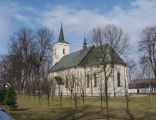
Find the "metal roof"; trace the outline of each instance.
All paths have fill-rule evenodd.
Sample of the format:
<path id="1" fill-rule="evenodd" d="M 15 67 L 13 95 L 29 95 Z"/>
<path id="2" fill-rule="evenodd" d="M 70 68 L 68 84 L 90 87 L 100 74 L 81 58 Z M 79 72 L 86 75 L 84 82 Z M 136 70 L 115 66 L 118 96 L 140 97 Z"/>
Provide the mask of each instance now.
<path id="1" fill-rule="evenodd" d="M 50 72 L 57 71 L 73 67 L 80 65 L 79 64 L 82 60 L 87 54 L 90 50 L 92 48 L 88 48 L 84 50 L 83 49 L 73 53 L 66 55 L 57 63 L 50 69 Z"/>
<path id="2" fill-rule="evenodd" d="M 91 46 L 93 47 L 91 47 L 84 49 L 78 51 L 67 55 L 65 56 L 57 63 L 50 69 L 50 72 L 53 72 L 62 70 L 67 69 L 72 67 L 81 66 L 79 67 L 89 66 L 101 64 L 99 60 L 101 60 L 98 58 L 102 58 L 102 55 L 99 48 L 97 47 Z M 115 56 L 113 56 L 114 58 L 114 62 L 115 64 L 119 64 L 126 65 L 124 61 L 119 57 L 117 53 L 112 54 Z M 109 58 L 111 57 L 109 57 L 106 62 L 109 63 L 111 62 Z M 103 46 L 104 47 L 108 46 L 109 50 L 110 49 L 110 45 L 109 47 L 108 44 Z M 109 52 L 108 55 L 110 55 Z"/>

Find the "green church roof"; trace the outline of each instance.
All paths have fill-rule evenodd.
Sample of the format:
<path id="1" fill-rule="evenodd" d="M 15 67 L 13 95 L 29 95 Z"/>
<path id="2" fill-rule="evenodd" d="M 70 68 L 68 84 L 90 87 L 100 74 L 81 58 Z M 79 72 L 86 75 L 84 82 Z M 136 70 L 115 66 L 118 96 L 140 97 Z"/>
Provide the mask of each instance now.
<path id="1" fill-rule="evenodd" d="M 66 55 L 63 57 L 62 58 L 59 62 L 54 65 L 50 70 L 50 72 L 57 71 L 73 67 L 80 65 L 79 64 L 85 57 L 90 50 L 92 48 L 88 48 L 84 50 L 83 49 L 73 53 Z"/>
<path id="2" fill-rule="evenodd" d="M 62 70 L 78 66 L 82 67 L 86 66 L 84 67 L 95 65 L 100 64 L 99 61 L 98 57 L 101 58 L 102 58 L 102 54 L 98 54 L 101 53 L 102 53 L 98 47 L 88 47 L 90 48 L 83 49 L 73 53 L 69 54 L 65 56 L 57 63 L 50 69 L 50 72 L 53 72 Z M 119 64 L 126 65 L 124 61 L 119 57 L 117 53 L 114 53 L 113 55 L 114 59 L 114 63 L 117 64 Z M 102 46 L 105 48 L 107 45 L 110 50 L 110 45 L 109 47 L 107 43 L 106 45 Z M 109 58 L 107 62 L 110 63 L 111 61 L 110 62 Z M 108 56 L 110 55 L 108 52 Z"/>
<path id="3" fill-rule="evenodd" d="M 108 45 L 110 44 L 106 44 L 102 46 L 102 49 L 99 47 L 92 47 L 92 48 L 87 55 L 81 62 L 79 65 L 82 66 L 89 66 L 102 64 L 102 61 L 99 61 L 103 59 L 101 58 L 104 58 L 103 54 L 101 54 L 105 52 L 103 52 L 102 51 L 103 48 L 103 51 L 106 51 L 106 55 L 105 53 L 106 57 L 105 61 L 106 63 L 110 63 L 112 62 L 111 59 L 112 58 L 113 59 L 113 63 L 116 64 L 121 64 L 125 65 L 125 62 L 120 58 L 116 52 L 113 52 L 113 54 L 111 58 L 111 53 L 110 50 L 114 50 Z"/>

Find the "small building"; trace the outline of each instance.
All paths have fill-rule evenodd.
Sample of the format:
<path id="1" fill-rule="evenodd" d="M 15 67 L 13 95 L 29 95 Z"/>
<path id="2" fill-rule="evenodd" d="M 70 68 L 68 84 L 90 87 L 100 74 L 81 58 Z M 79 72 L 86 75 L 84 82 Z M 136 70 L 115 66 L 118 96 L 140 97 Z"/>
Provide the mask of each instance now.
<path id="1" fill-rule="evenodd" d="M 60 94 L 60 92 L 64 95 L 69 95 L 73 92 L 75 92 L 79 94 L 79 95 L 84 94 L 88 96 L 99 96 L 101 92 L 104 94 L 104 75 L 103 71 L 102 66 L 97 59 L 97 58 L 99 54 L 99 48 L 94 46 L 88 47 L 87 48 L 87 43 L 85 38 L 84 40 L 83 47 L 82 49 L 72 53 L 70 53 L 70 45 L 66 40 L 65 42 L 62 25 L 61 28 L 58 41 L 54 44 L 53 45 L 53 65 L 49 72 L 49 78 L 52 82 L 53 83 L 51 89 L 53 94 Z M 110 96 L 114 96 L 114 94 L 117 96 L 123 96 L 125 93 L 125 84 L 127 80 L 126 70 L 126 66 L 125 62 L 116 54 L 115 55 L 115 63 L 113 71 L 108 81 L 108 92 Z M 109 51 L 110 47 L 107 43 L 102 47 L 107 47 Z M 110 64 L 110 61 L 108 61 L 108 64 Z M 127 83 L 126 86 L 128 86 Z M 109 52 L 108 55 L 109 57 Z"/>
<path id="2" fill-rule="evenodd" d="M 148 93 L 153 92 L 151 93 L 156 93 L 156 79 L 154 78 L 150 78 L 148 79 L 139 79 L 131 80 L 129 84 L 129 93 Z"/>

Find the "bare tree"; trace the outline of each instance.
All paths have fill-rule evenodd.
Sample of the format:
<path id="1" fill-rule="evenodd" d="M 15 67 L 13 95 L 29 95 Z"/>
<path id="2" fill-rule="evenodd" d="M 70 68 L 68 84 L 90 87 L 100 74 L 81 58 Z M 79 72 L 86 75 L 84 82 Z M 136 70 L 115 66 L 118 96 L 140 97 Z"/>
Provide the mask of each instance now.
<path id="1" fill-rule="evenodd" d="M 74 91 L 74 85 L 75 83 L 74 78 L 74 74 L 72 74 L 69 72 L 68 71 L 66 78 L 66 87 L 69 91 L 70 93 L 70 105 L 72 100 L 72 99 Z"/>
<path id="2" fill-rule="evenodd" d="M 15 75 L 13 71 L 13 67 L 12 63 L 13 63 L 10 58 L 10 56 L 5 57 L 1 62 L 0 67 L 0 71 L 1 75 L 0 73 L 1 82 L 4 84 L 2 85 L 7 84 L 11 84 L 9 85 L 14 86 L 14 78 L 13 73 Z"/>
<path id="3" fill-rule="evenodd" d="M 136 78 L 135 72 L 137 71 L 137 67 L 135 61 L 131 59 L 129 61 L 128 59 L 126 63 L 127 63 L 128 70 L 127 68 L 127 71 L 129 79 L 129 82 L 131 82 L 131 80 Z"/>
<path id="4" fill-rule="evenodd" d="M 44 91 L 44 89 L 45 85 L 43 81 L 46 77 L 48 73 L 49 65 L 48 63 L 51 55 L 52 54 L 51 47 L 53 36 L 52 32 L 45 28 L 40 29 L 36 32 L 33 30 L 29 28 L 22 28 L 20 29 L 10 37 L 10 55 L 13 56 L 14 60 L 17 64 L 13 66 L 14 70 L 17 66 L 18 68 L 21 76 L 20 81 L 21 85 L 20 85 L 24 92 L 28 92 L 30 99 L 30 95 L 32 91 L 35 95 L 36 89 L 38 89 L 39 98 L 40 100 L 40 90 Z M 41 79 L 43 84 L 41 85 L 40 81 Z M 36 84 L 37 82 L 37 86 Z"/>
<path id="5" fill-rule="evenodd" d="M 139 51 L 141 55 L 140 58 L 142 62 L 143 63 L 147 65 L 151 65 L 150 66 L 153 72 L 154 77 L 156 78 L 156 26 L 150 26 L 152 27 L 148 27 L 144 28 L 141 34 L 139 44 Z"/>
<path id="6" fill-rule="evenodd" d="M 81 83 L 82 83 L 81 76 L 81 72 L 79 70 L 77 71 L 76 68 L 75 69 L 77 72 L 76 72 L 67 71 L 66 76 L 65 75 L 66 81 L 65 79 L 66 83 L 65 81 L 66 84 L 65 85 L 66 89 L 70 92 L 70 104 L 72 100 L 73 97 L 75 108 L 76 111 L 77 109 L 78 101 L 79 97 L 81 94 L 80 90 L 81 91 L 82 90 L 81 86 L 82 88 Z"/>
<path id="7" fill-rule="evenodd" d="M 73 93 L 75 106 L 75 110 L 77 110 L 78 102 L 80 94 L 80 90 L 82 89 L 80 89 L 81 85 L 80 86 L 81 82 L 80 83 L 81 79 L 80 75 L 82 75 L 80 73 L 82 72 L 78 70 L 74 75 L 73 78 L 74 86 Z"/>
<path id="8" fill-rule="evenodd" d="M 41 77 L 43 81 L 45 77 L 45 70 L 47 71 L 49 70 L 44 68 L 48 66 L 46 66 L 46 62 L 47 62 L 49 57 L 52 53 L 52 51 L 51 47 L 53 38 L 53 34 L 50 30 L 46 28 L 41 28 L 43 29 L 40 29 L 36 32 L 35 37 L 35 47 L 34 56 L 32 57 L 33 65 L 35 66 L 37 74 L 37 81 L 36 81 L 38 89 L 39 101 L 40 103 L 41 92 L 40 83 Z"/>
<path id="9" fill-rule="evenodd" d="M 128 46 L 128 41 L 127 37 L 120 28 L 119 28 L 114 25 L 106 25 L 106 26 L 99 28 L 94 28 L 91 32 L 89 36 L 89 40 L 92 46 L 93 45 L 98 48 L 98 53 L 96 53 L 96 57 L 98 61 L 101 65 L 103 74 L 104 89 L 105 101 L 106 107 L 106 111 L 107 119 L 109 119 L 108 115 L 109 111 L 109 107 L 108 100 L 109 96 L 108 87 L 108 82 L 112 75 L 115 62 L 116 62 L 116 56 L 119 55 L 125 55 L 126 50 Z M 94 52 L 96 52 L 95 50 Z"/>
<path id="10" fill-rule="evenodd" d="M 129 110 L 129 100 L 128 89 L 126 85 L 127 84 L 130 84 L 133 77 L 134 80 L 135 75 L 134 74 L 136 71 L 136 64 L 134 60 L 130 59 L 131 60 L 127 60 L 127 67 L 128 67 L 127 71 L 124 71 L 124 76 L 127 72 L 128 73 L 129 79 L 129 81 L 124 80 L 125 84 L 125 94 L 126 104 L 126 108 L 128 112 Z M 128 82 L 129 83 L 127 83 L 127 82 Z"/>
<path id="11" fill-rule="evenodd" d="M 141 34 L 139 44 L 139 53 L 141 54 L 140 58 L 140 62 L 142 67 L 143 72 L 142 70 L 144 77 L 145 77 L 149 79 L 150 96 L 150 100 L 151 106 L 150 106 L 152 109 L 152 94 L 153 90 L 151 80 L 151 78 L 155 77 L 156 79 L 156 26 L 150 26 L 152 27 L 148 27 L 144 28 Z M 152 73 L 154 74 L 151 74 Z"/>
<path id="12" fill-rule="evenodd" d="M 86 72 L 86 68 L 84 67 L 85 72 L 83 77 L 82 73 L 80 73 L 80 81 L 79 79 L 80 83 L 80 94 L 82 98 L 83 105 L 85 105 L 85 101 L 86 89 L 86 81 L 85 83 L 86 79 L 86 75 L 87 77 Z"/>
<path id="13" fill-rule="evenodd" d="M 27 88 L 27 91 L 28 90 L 30 90 L 30 86 L 28 89 L 27 87 L 27 86 L 30 82 L 28 81 L 30 77 L 31 73 L 32 66 L 31 63 L 31 57 L 33 56 L 34 46 L 35 48 L 34 43 L 34 38 L 33 31 L 29 28 L 21 28 L 17 33 L 10 37 L 10 42 L 11 40 L 10 46 L 11 50 L 10 48 L 10 53 L 13 55 L 19 56 L 17 57 L 22 61 L 21 65 L 22 71 L 22 76 L 23 76 L 22 80 L 22 84 L 21 85 L 24 92 L 26 89 Z"/>

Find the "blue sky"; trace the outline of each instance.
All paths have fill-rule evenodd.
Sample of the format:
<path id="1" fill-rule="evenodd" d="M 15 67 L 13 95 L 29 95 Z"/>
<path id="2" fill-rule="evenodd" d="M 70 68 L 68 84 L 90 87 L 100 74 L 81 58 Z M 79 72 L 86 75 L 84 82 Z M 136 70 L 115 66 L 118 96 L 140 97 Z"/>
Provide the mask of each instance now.
<path id="1" fill-rule="evenodd" d="M 88 34 L 91 29 L 98 26 L 103 26 L 107 24 L 114 24 L 121 27 L 128 36 L 129 36 L 131 49 L 130 53 L 132 53 L 130 56 L 134 59 L 137 54 L 137 44 L 139 40 L 139 35 L 142 29 L 148 26 L 155 25 L 156 21 L 156 14 L 155 16 L 156 9 L 155 4 L 156 6 L 156 0 L 0 0 L 0 55 L 7 54 L 8 52 L 9 36 L 11 35 L 19 29 L 26 26 L 35 29 L 42 27 L 47 27 L 54 32 L 55 40 L 57 40 L 60 27 L 60 23 L 63 23 L 64 32 L 66 41 L 71 42 L 71 50 L 72 52 L 82 48 L 82 44 L 84 36 Z"/>

